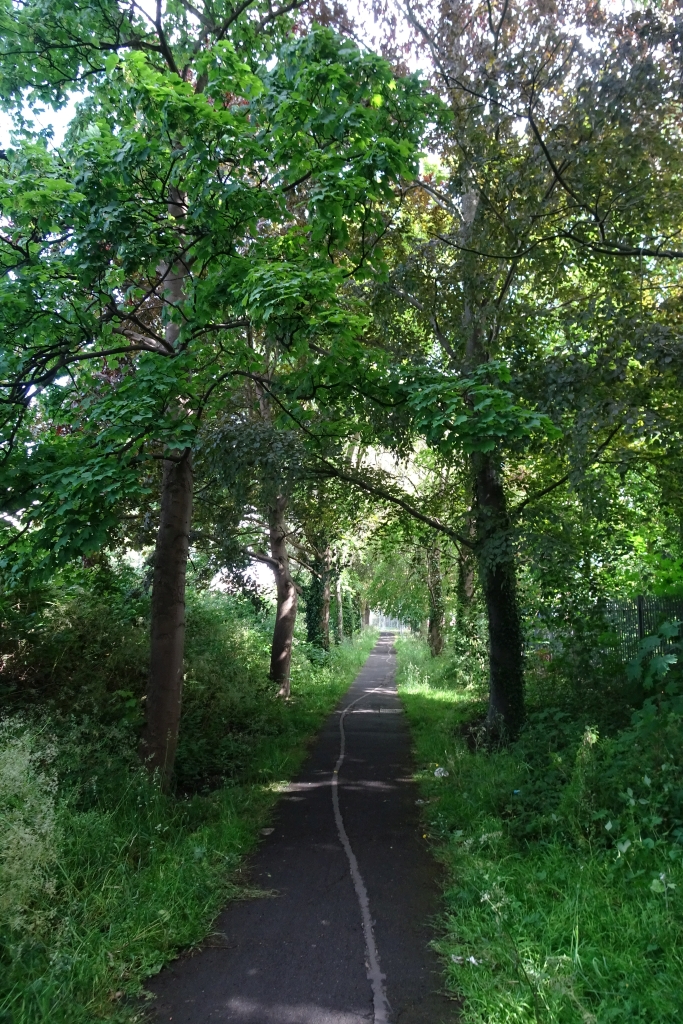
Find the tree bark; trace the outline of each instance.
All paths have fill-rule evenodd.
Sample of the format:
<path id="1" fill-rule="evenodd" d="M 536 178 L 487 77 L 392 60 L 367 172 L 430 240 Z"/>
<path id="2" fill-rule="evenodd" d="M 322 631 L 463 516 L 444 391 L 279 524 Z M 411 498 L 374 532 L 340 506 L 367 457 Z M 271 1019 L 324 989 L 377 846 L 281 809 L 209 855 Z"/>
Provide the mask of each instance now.
<path id="1" fill-rule="evenodd" d="M 290 696 L 290 669 L 294 628 L 296 620 L 298 601 L 298 589 L 290 574 L 289 559 L 286 547 L 286 535 L 285 512 L 288 498 L 279 495 L 269 509 L 270 546 L 277 591 L 277 610 L 271 651 L 270 678 L 279 685 L 279 695 L 286 697 Z"/>
<path id="2" fill-rule="evenodd" d="M 328 652 L 330 648 L 330 600 L 331 596 L 330 563 L 331 556 L 330 549 L 328 548 L 324 551 L 320 569 L 322 573 L 319 611 L 318 630 L 321 641 L 322 648 Z"/>
<path id="3" fill-rule="evenodd" d="M 439 548 L 435 546 L 427 551 L 427 579 L 429 600 L 428 642 L 432 657 L 442 655 L 444 643 L 445 608 L 443 598 L 443 591 Z"/>
<path id="4" fill-rule="evenodd" d="M 467 613 L 471 606 L 474 598 L 475 586 L 476 559 L 472 550 L 461 545 L 458 554 L 457 595 L 458 610 Z M 476 533 L 477 535 L 475 516 L 470 516 L 467 534 L 470 540 L 476 543 Z"/>
<path id="5" fill-rule="evenodd" d="M 474 551 L 461 545 L 458 552 L 457 579 L 456 587 L 457 627 L 459 634 L 463 637 L 470 636 L 473 628 L 472 613 L 475 591 L 476 558 Z M 467 532 L 471 541 L 476 544 L 477 531 L 475 517 L 471 515 Z"/>
<path id="6" fill-rule="evenodd" d="M 141 756 L 150 770 L 159 772 L 162 787 L 167 789 L 172 775 L 178 739 L 182 697 L 185 626 L 185 586 L 193 496 L 193 481 L 191 451 L 187 449 L 177 453 L 178 458 L 164 460 L 163 467 L 160 520 L 154 555 L 151 618 L 151 635 L 150 670 L 146 701 L 146 722 L 141 741 Z"/>
<path id="7" fill-rule="evenodd" d="M 336 604 L 336 620 L 335 641 L 340 644 L 343 639 L 344 633 L 344 619 L 341 580 L 337 575 L 335 592 Z"/>
<path id="8" fill-rule="evenodd" d="M 510 524 L 503 486 L 497 468 L 489 455 L 479 454 L 473 456 L 477 507 L 477 528 L 479 552 L 479 569 L 488 618 L 490 672 L 490 690 L 487 727 L 491 735 L 512 738 L 516 735 L 524 718 L 524 699 L 522 633 L 517 597 L 515 562 L 509 538 Z"/>
<path id="9" fill-rule="evenodd" d="M 329 652 L 330 644 L 331 556 L 330 546 L 319 542 L 317 547 L 312 544 L 310 536 L 309 543 L 313 549 L 315 555 L 311 561 L 312 576 L 310 584 L 306 589 L 306 612 L 307 638 L 308 642 Z"/>
<path id="10" fill-rule="evenodd" d="M 362 616 L 362 624 L 365 628 L 369 627 L 370 623 L 370 616 L 371 610 L 369 605 L 366 600 L 363 605 Z"/>
<path id="11" fill-rule="evenodd" d="M 521 623 L 517 600 L 515 559 L 510 542 L 510 524 L 503 485 L 493 454 L 480 452 L 472 455 L 479 574 L 486 606 L 488 623 L 490 688 L 487 727 L 490 735 L 511 738 L 516 735 L 524 718 L 524 685 Z M 463 286 L 464 294 L 463 325 L 466 335 L 465 368 L 471 370 L 488 362 L 492 337 L 496 335 L 496 310 L 490 306 L 492 283 L 489 271 L 483 268 L 479 258 L 469 252 L 463 259 Z M 479 194 L 470 193 L 468 210 L 461 233 L 464 245 L 471 246 L 479 225 L 482 208 Z M 492 317 L 487 333 L 486 320 Z"/>
<path id="12" fill-rule="evenodd" d="M 353 599 L 351 594 L 347 590 L 346 594 L 342 595 L 342 606 L 345 598 L 346 602 L 346 608 L 342 611 L 343 619 L 343 635 L 347 636 L 351 640 L 353 636 Z"/>
<path id="13" fill-rule="evenodd" d="M 190 448 L 176 451 L 163 462 L 160 520 L 154 555 L 150 634 L 150 670 L 146 700 L 146 722 L 141 739 L 140 754 L 151 771 L 159 772 L 162 788 L 167 789 L 170 785 L 177 746 L 181 712 L 185 627 L 185 586 L 193 497 L 192 455 Z M 163 300 L 166 311 L 182 302 L 190 266 L 181 260 L 171 266 L 161 265 L 158 269 L 162 282 Z M 177 220 L 181 233 L 185 213 L 184 196 L 176 187 L 170 187 L 167 208 L 169 215 Z M 181 329 L 177 323 L 166 321 L 165 340 L 169 347 L 175 348 Z"/>

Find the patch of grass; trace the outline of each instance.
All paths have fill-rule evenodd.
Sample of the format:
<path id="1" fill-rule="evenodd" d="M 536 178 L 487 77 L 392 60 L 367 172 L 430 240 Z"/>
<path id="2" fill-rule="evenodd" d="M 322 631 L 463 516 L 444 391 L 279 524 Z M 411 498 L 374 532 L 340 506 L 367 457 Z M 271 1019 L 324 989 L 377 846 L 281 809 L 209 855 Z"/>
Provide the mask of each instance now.
<path id="1" fill-rule="evenodd" d="M 463 725 L 480 717 L 484 706 L 480 678 L 468 679 L 461 660 L 431 659 L 422 641 L 399 640 L 399 690 L 412 727 L 425 801 L 425 826 L 447 871 L 442 934 L 436 946 L 443 958 L 446 986 L 463 1000 L 462 1024 L 579 1024 L 638 1021 L 658 1024 L 679 1021 L 683 999 L 683 887 L 682 853 L 683 741 L 680 716 L 673 702 L 667 713 L 635 715 L 633 724 L 603 737 L 582 713 L 540 704 L 531 708 L 528 726 L 514 745 L 494 751 L 473 744 Z M 448 776 L 434 776 L 440 766 Z"/>
<path id="2" fill-rule="evenodd" d="M 13 1024 L 90 1024 L 97 1019 L 124 1023 L 140 1018 L 140 1007 L 130 997 L 179 950 L 201 941 L 210 930 L 212 920 L 229 899 L 245 895 L 237 868 L 252 849 L 276 799 L 305 756 L 307 743 L 359 670 L 375 640 L 373 631 L 335 648 L 323 663 L 312 664 L 303 641 L 295 645 L 292 673 L 294 697 L 286 704 L 276 698 L 266 680 L 268 624 L 230 597 L 207 595 L 193 599 L 189 616 L 187 696 L 183 721 L 178 794 L 162 795 L 134 760 L 140 701 L 135 683 L 107 669 L 105 682 L 95 679 L 70 713 L 64 696 L 70 682 L 62 674 L 55 700 L 26 702 L 4 724 L 0 742 L 0 856 L 5 872 L 0 871 L 0 1021 Z M 121 648 L 111 654 L 122 666 L 139 647 L 134 624 L 116 626 Z M 32 687 L 43 696 L 51 678 L 34 650 L 30 658 Z M 81 630 L 85 613 L 63 606 L 58 615 L 58 628 L 67 633 L 71 613 Z M 53 652 L 60 646 L 46 626 L 40 641 Z M 64 641 L 72 651 L 74 640 L 69 634 Z"/>

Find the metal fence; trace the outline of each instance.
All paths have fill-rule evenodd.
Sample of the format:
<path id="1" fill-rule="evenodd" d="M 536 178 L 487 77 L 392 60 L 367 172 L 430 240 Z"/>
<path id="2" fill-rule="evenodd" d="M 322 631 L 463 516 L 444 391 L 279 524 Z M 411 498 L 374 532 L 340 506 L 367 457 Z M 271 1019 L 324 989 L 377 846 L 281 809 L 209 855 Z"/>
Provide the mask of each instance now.
<path id="1" fill-rule="evenodd" d="M 645 637 L 656 633 L 664 621 L 676 621 L 683 622 L 683 596 L 669 597 L 656 597 L 640 595 L 634 600 L 608 601 L 605 608 L 606 617 L 618 638 L 616 646 L 624 661 L 630 661 L 636 656 L 639 642 Z"/>

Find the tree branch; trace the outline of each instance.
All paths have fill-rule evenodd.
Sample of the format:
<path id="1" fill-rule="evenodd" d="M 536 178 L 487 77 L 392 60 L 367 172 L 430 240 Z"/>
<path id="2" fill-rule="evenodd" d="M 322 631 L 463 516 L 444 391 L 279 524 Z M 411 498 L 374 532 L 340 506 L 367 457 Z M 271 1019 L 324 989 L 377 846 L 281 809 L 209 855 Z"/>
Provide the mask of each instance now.
<path id="1" fill-rule="evenodd" d="M 282 572 L 282 567 L 280 562 L 270 556 L 267 555 L 263 552 L 255 552 L 248 548 L 244 548 L 243 552 L 253 559 L 268 565 L 276 572 Z"/>
<path id="2" fill-rule="evenodd" d="M 602 242 L 593 242 L 579 237 L 572 232 L 562 231 L 558 234 L 564 238 L 598 253 L 615 256 L 632 257 L 649 257 L 676 260 L 683 259 L 683 250 L 676 250 L 634 246 L 630 246 L 620 242 L 611 242 L 606 239 Z"/>
<path id="3" fill-rule="evenodd" d="M 399 497 L 383 487 L 371 484 L 361 478 L 338 469 L 319 455 L 318 460 L 324 465 L 324 475 L 332 476 L 350 483 L 369 494 L 383 499 L 400 507 L 412 517 L 457 542 L 473 550 L 476 548 L 476 543 L 463 536 L 439 520 L 421 512 L 404 499 Z"/>
<path id="4" fill-rule="evenodd" d="M 254 3 L 254 0 L 244 0 L 228 17 L 219 28 L 216 34 L 216 40 L 218 41 L 222 40 L 230 27 L 245 10 Z"/>
<path id="5" fill-rule="evenodd" d="M 530 503 L 538 500 L 568 482 L 571 475 L 571 469 L 568 473 L 545 488 L 535 494 L 529 496 L 516 506 L 510 510 L 510 516 L 518 514 L 524 507 Z M 594 464 L 616 435 L 623 428 L 620 424 L 612 430 L 605 441 L 597 448 L 585 466 L 587 468 Z"/>

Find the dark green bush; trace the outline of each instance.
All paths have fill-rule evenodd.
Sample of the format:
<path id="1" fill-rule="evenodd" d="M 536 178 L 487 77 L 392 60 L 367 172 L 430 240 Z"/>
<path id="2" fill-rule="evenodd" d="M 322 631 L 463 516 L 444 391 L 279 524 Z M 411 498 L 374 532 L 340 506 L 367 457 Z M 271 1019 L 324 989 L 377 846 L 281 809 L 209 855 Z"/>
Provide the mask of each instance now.
<path id="1" fill-rule="evenodd" d="M 577 1021 L 670 1024 L 679 1019 L 683 995 L 683 964 L 679 953 L 683 938 L 683 709 L 677 663 L 644 657 L 640 677 L 629 680 L 608 657 L 609 677 L 601 681 L 598 658 L 585 660 L 582 680 L 545 661 L 531 682 L 529 720 L 515 743 L 491 750 L 470 723 L 480 721 L 485 706 L 482 691 L 465 672 L 461 654 L 431 660 L 425 645 L 405 640 L 400 645 L 400 689 L 414 731 L 425 801 L 425 827 L 446 867 L 445 911 L 437 947 L 443 955 L 447 984 L 463 1002 L 462 1024 L 573 1024 Z M 632 702 L 640 688 L 640 707 Z M 449 774 L 435 777 L 438 766 Z"/>
<path id="2" fill-rule="evenodd" d="M 272 804 L 301 761 L 307 740 L 356 674 L 374 640 L 368 632 L 356 643 L 337 646 L 324 665 L 311 665 L 305 644 L 296 639 L 292 663 L 292 701 L 277 700 L 267 676 L 271 622 L 246 599 L 209 591 L 188 593 L 187 669 L 175 794 L 162 794 L 138 763 L 136 751 L 147 666 L 147 599 L 140 575 L 126 566 L 103 564 L 87 569 L 69 569 L 47 587 L 6 603 L 2 613 L 4 717 L 0 717 L 0 1021 L 16 1024 L 90 1024 L 94 1020 L 131 1021 L 139 1018 L 139 1006 L 124 997 L 139 993 L 142 980 L 157 971 L 181 948 L 202 940 L 225 900 L 245 892 L 234 871 L 255 842 Z"/>

